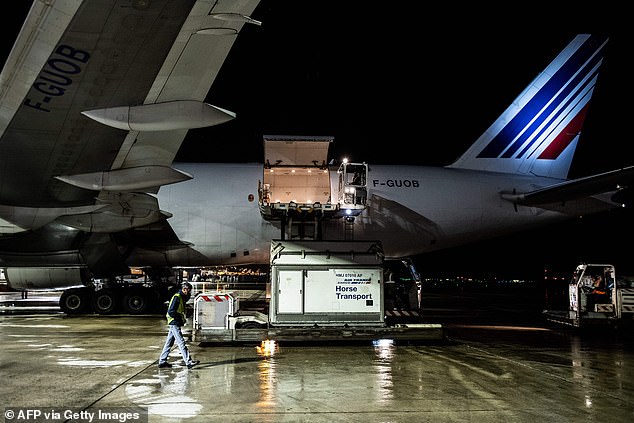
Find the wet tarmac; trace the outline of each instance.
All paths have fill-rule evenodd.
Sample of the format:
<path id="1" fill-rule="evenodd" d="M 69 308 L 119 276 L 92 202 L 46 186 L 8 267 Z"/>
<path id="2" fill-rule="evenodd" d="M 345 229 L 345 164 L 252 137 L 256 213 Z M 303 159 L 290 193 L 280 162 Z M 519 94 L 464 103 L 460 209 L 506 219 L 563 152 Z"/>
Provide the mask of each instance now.
<path id="1" fill-rule="evenodd" d="M 433 422 L 634 422 L 634 335 L 609 331 L 583 333 L 551 327 L 540 319 L 538 307 L 526 297 L 463 292 L 427 293 L 424 306 L 428 320 L 445 326 L 447 339 L 412 344 L 383 341 L 324 345 L 284 343 L 231 346 L 202 346 L 190 343 L 191 354 L 202 363 L 191 370 L 183 366 L 176 348 L 171 355 L 172 369 L 157 369 L 157 359 L 166 334 L 162 316 L 92 316 L 70 317 L 50 311 L 0 315 L 0 369 L 1 377 L 0 398 L 7 422 L 6 410 L 43 409 L 92 411 L 105 410 L 141 410 L 141 422 Z M 88 421 L 63 417 L 59 420 L 42 419 L 37 421 Z"/>

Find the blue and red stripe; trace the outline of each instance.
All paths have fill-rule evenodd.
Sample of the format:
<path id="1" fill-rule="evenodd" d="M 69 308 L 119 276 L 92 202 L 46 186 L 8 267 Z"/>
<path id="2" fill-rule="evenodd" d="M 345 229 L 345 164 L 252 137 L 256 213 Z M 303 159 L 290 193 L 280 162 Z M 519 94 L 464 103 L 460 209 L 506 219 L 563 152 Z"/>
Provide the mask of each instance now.
<path id="1" fill-rule="evenodd" d="M 603 57 L 603 50 L 607 37 L 602 38 L 592 36 L 587 39 L 556 72 L 548 81 L 489 143 L 476 157 L 481 158 L 512 158 L 519 148 L 531 139 L 528 143 L 515 158 L 524 156 L 545 131 L 555 122 L 564 120 L 571 110 L 579 109 L 578 105 L 584 103 L 577 115 L 571 121 L 559 134 L 553 136 L 550 144 L 547 148 L 548 153 L 542 153 L 538 158 L 555 159 L 574 138 L 581 126 L 587 110 L 586 106 L 589 96 L 583 94 L 592 91 L 593 87 L 587 84 L 594 83 L 598 66 Z"/>

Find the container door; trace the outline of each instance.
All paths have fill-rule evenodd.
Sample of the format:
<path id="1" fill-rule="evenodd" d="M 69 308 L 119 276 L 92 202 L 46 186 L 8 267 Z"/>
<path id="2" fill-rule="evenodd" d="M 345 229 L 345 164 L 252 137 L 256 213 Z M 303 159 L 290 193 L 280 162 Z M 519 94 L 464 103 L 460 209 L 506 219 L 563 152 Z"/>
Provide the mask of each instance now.
<path id="1" fill-rule="evenodd" d="M 279 279 L 277 297 L 278 295 L 278 313 L 283 314 L 303 314 L 303 270 L 279 270 L 278 275 Z"/>

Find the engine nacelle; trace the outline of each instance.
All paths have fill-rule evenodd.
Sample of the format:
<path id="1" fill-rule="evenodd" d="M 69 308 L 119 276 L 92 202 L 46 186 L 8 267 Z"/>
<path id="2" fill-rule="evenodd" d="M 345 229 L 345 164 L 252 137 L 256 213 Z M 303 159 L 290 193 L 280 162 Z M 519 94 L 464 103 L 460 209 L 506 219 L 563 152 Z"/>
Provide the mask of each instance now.
<path id="1" fill-rule="evenodd" d="M 9 286 L 17 290 L 31 290 L 46 289 L 67 288 L 75 286 L 85 286 L 90 280 L 87 269 L 82 267 L 67 267 L 51 268 L 29 267 L 13 267 L 3 269 Z"/>

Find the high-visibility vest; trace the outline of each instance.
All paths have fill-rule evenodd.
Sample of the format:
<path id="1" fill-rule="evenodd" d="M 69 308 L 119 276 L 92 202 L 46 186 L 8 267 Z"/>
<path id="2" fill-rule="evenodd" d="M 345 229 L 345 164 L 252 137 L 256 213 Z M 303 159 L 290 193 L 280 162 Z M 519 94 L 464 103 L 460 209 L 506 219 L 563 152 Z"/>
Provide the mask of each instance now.
<path id="1" fill-rule="evenodd" d="M 180 301 L 179 302 L 176 312 L 181 315 L 181 322 L 185 322 L 186 317 L 185 308 L 185 302 L 181 295 L 180 291 L 179 293 L 174 294 L 172 298 L 168 307 L 168 313 L 166 313 L 167 321 L 168 325 L 169 324 L 175 319 L 173 317 L 169 315 L 169 309 L 170 309 L 175 298 L 176 297 L 178 297 Z"/>

